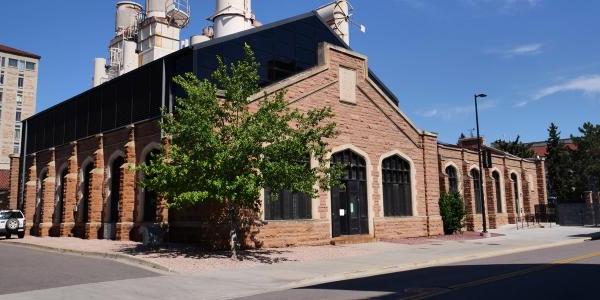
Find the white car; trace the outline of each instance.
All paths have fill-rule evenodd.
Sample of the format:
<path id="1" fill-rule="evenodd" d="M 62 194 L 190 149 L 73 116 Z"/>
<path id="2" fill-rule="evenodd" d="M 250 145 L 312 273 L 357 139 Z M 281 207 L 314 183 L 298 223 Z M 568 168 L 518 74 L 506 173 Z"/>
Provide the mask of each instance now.
<path id="1" fill-rule="evenodd" d="M 0 235 L 4 234 L 8 240 L 13 234 L 17 234 L 19 238 L 23 238 L 25 234 L 24 228 L 25 226 L 25 218 L 23 214 L 20 210 L 0 210 Z"/>

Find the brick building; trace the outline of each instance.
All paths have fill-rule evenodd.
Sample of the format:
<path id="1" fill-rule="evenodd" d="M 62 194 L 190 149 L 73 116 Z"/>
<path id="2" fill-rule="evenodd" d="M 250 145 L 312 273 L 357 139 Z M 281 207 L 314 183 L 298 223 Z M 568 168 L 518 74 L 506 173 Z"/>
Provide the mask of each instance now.
<path id="1" fill-rule="evenodd" d="M 226 63 L 242 58 L 244 42 L 252 47 L 260 64 L 261 90 L 252 106 L 263 96 L 285 88 L 290 106 L 304 109 L 326 105 L 332 108 L 341 135 L 329 141 L 333 161 L 346 165 L 345 190 L 336 188 L 311 199 L 300 194 L 282 193 L 277 199 L 265 192 L 260 218 L 264 225 L 248 229 L 247 242 L 255 246 L 284 246 L 304 244 L 327 244 L 333 239 L 389 239 L 443 234 L 438 204 L 440 193 L 452 186 L 447 166 L 454 166 L 458 190 L 464 194 L 469 212 L 469 229 L 474 230 L 480 226 L 481 217 L 474 208 L 470 173 L 477 154 L 463 143 L 459 146 L 439 145 L 436 134 L 419 129 L 399 109 L 398 100 L 370 70 L 367 57 L 351 49 L 315 11 L 288 19 L 187 47 L 107 82 L 25 120 L 25 143 L 20 157 L 14 156 L 11 162 L 11 205 L 25 210 L 28 234 L 117 239 L 137 239 L 138 229 L 154 224 L 168 224 L 170 240 L 217 244 L 222 223 L 215 207 L 194 207 L 179 211 L 168 210 L 161 199 L 136 183 L 143 177 L 129 167 L 147 161 L 150 153 L 167 149 L 158 124 L 161 107 L 173 111 L 173 99 L 183 93 L 169 80 L 180 73 L 191 72 L 204 79 L 216 68 L 215 55 L 222 55 Z M 493 155 L 494 169 L 485 170 L 486 206 L 492 226 L 514 222 L 518 207 L 530 212 L 535 203 L 545 201 L 543 191 L 537 188 L 545 179 L 537 171 L 544 162 L 521 159 L 496 150 Z M 492 178 L 499 173 L 502 210 L 497 213 Z M 513 205 L 513 190 L 520 204 Z"/>
<path id="2" fill-rule="evenodd" d="M 482 230 L 482 209 L 486 208 L 487 223 L 492 228 L 515 222 L 520 219 L 534 214 L 534 205 L 546 202 L 546 184 L 544 164 L 543 160 L 524 159 L 485 145 L 485 140 L 481 140 L 483 152 L 488 152 L 491 159 L 491 167 L 484 167 L 482 176 L 483 180 L 484 201 L 479 200 L 479 170 L 476 138 L 467 138 L 459 140 L 457 145 L 439 144 L 438 151 L 439 155 L 440 187 L 442 191 L 458 191 L 463 195 L 467 212 L 466 225 L 468 230 Z"/>
<path id="3" fill-rule="evenodd" d="M 42 58 L 38 55 L 4 45 L 0 44 L 0 170 L 9 170 L 9 154 L 20 153 L 22 126 L 21 121 L 31 116 L 35 111 L 39 60 Z"/>

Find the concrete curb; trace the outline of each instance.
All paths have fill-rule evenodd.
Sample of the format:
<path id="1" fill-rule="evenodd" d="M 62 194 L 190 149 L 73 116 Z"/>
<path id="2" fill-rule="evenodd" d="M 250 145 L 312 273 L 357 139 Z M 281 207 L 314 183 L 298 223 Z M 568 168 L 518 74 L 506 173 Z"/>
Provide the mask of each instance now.
<path id="1" fill-rule="evenodd" d="M 260 294 L 270 292 L 280 291 L 327 283 L 332 282 L 394 273 L 401 271 L 406 271 L 460 262 L 493 257 L 542 249 L 571 245 L 593 240 L 595 237 L 589 237 L 585 238 L 576 238 L 553 243 L 533 246 L 529 246 L 505 250 L 501 250 L 463 256 L 458 256 L 447 258 L 435 259 L 424 262 L 419 262 L 381 267 L 370 269 L 353 271 L 330 275 L 325 275 L 304 280 L 297 281 L 289 284 L 284 285 L 276 289 L 261 291 Z M 235 297 L 245 297 L 259 295 L 256 293 L 241 295 Z M 595 239 L 600 239 L 599 234 Z"/>
<path id="2" fill-rule="evenodd" d="M 177 272 L 169 268 L 159 264 L 147 261 L 143 259 L 124 254 L 104 252 L 86 251 L 71 249 L 56 247 L 32 244 L 24 242 L 10 241 L 8 243 L 16 246 L 38 250 L 67 254 L 76 255 L 114 260 L 126 264 L 139 266 L 150 269 L 164 272 L 177 274 Z"/>

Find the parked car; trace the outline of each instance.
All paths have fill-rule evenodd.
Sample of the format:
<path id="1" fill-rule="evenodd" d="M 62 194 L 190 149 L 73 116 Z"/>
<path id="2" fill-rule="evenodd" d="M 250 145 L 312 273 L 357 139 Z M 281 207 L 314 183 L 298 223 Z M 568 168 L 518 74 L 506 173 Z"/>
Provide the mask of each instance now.
<path id="1" fill-rule="evenodd" d="M 17 234 L 19 238 L 23 238 L 25 234 L 25 218 L 23 214 L 20 210 L 0 210 L 0 235 L 4 234 L 8 240 L 13 234 Z"/>

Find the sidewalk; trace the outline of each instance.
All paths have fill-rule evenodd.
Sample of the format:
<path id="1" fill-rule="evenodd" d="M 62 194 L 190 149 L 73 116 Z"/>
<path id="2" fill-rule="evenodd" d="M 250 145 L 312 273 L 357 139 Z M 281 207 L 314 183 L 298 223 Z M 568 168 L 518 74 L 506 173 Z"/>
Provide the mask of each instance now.
<path id="1" fill-rule="evenodd" d="M 305 247 L 313 256 L 314 252 L 322 254 L 320 258 L 304 259 L 293 261 L 258 263 L 239 268 L 215 268 L 195 273 L 166 275 L 152 278 L 136 279 L 88 284 L 1 296 L 0 299 L 47 299 L 78 298 L 103 299 L 116 296 L 120 299 L 225 299 L 252 295 L 272 291 L 352 278 L 361 277 L 468 260 L 581 242 L 589 238 L 591 234 L 600 231 L 599 228 L 561 227 L 515 230 L 513 225 L 492 232 L 504 235 L 485 239 L 451 241 L 445 240 L 426 240 L 422 243 L 399 243 L 383 242 L 353 245 L 348 246 Z M 328 248 L 335 248 L 329 252 L 319 253 Z M 338 255 L 345 251 L 345 255 Z"/>

